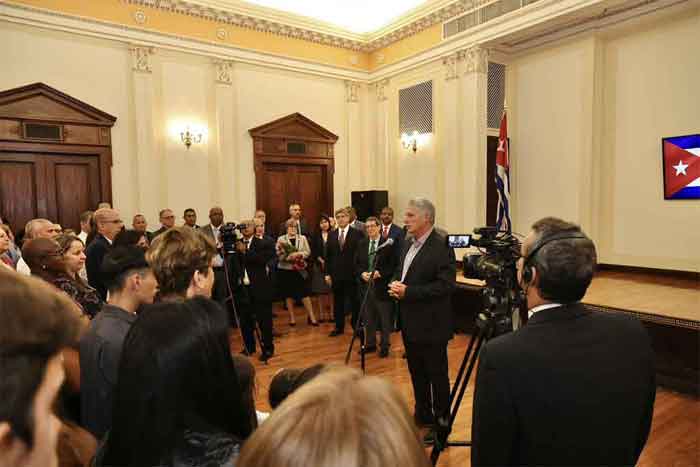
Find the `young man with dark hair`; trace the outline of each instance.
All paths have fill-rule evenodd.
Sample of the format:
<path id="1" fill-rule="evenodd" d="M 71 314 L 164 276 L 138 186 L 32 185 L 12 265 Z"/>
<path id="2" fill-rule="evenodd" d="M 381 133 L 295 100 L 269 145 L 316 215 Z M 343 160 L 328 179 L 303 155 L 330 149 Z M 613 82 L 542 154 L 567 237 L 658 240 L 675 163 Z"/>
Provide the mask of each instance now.
<path id="1" fill-rule="evenodd" d="M 518 280 L 526 295 L 529 319 L 523 329 L 491 339 L 481 350 L 473 406 L 471 459 L 473 466 L 519 465 L 635 465 L 649 434 L 655 396 L 655 378 L 652 350 L 647 332 L 638 320 L 623 314 L 593 311 L 580 303 L 592 280 L 596 264 L 596 247 L 577 225 L 549 217 L 537 221 L 522 245 L 522 256 L 518 263 Z"/>
<path id="2" fill-rule="evenodd" d="M 54 408 L 56 398 L 65 378 L 63 350 L 76 344 L 82 326 L 77 308 L 66 295 L 58 292 L 51 286 L 43 281 L 0 268 L 0 363 L 0 465 L 18 467 L 40 467 L 57 465 L 57 441 L 61 424 L 56 419 Z"/>
<path id="3" fill-rule="evenodd" d="M 109 301 L 92 321 L 80 344 L 81 388 L 81 414 L 83 426 L 99 439 L 107 432 L 111 423 L 112 393 L 116 381 L 122 347 L 126 334 L 135 320 L 137 311 L 141 305 L 152 303 L 157 289 L 157 281 L 145 258 L 143 250 L 134 246 L 120 246 L 111 250 L 105 258 L 102 270 L 109 292 Z"/>
<path id="4" fill-rule="evenodd" d="M 198 229 L 201 227 L 196 224 L 197 216 L 195 210 L 191 208 L 186 208 L 183 214 L 184 226 L 186 226 L 194 229 Z"/>

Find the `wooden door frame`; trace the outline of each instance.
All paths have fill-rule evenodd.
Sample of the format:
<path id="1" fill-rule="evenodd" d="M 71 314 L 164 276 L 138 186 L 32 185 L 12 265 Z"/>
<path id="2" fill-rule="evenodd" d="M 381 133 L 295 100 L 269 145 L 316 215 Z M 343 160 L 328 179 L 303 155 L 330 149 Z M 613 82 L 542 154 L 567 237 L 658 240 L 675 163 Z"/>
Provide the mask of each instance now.
<path id="1" fill-rule="evenodd" d="M 323 166 L 326 173 L 326 180 L 325 187 L 328 205 L 321 207 L 321 212 L 333 213 L 334 195 L 334 146 L 338 139 L 338 136 L 299 113 L 295 113 L 249 130 L 249 134 L 253 137 L 254 164 L 256 184 L 256 208 L 260 207 L 266 199 L 266 194 L 264 190 L 263 175 L 265 164 L 273 164 Z M 293 154 L 288 152 L 289 143 L 299 143 L 308 144 L 311 149 L 309 154 Z"/>

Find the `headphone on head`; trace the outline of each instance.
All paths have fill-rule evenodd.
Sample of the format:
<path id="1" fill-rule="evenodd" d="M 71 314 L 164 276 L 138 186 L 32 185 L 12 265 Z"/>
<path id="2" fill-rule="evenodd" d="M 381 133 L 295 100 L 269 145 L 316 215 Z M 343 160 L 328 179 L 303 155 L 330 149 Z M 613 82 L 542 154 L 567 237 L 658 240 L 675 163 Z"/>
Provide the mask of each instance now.
<path id="1" fill-rule="evenodd" d="M 560 233 L 544 237 L 537 242 L 533 248 L 524 259 L 522 274 L 523 281 L 529 284 L 532 280 L 532 271 L 529 264 L 535 257 L 539 250 L 547 244 L 551 242 L 568 239 L 584 239 L 589 238 L 582 234 Z"/>

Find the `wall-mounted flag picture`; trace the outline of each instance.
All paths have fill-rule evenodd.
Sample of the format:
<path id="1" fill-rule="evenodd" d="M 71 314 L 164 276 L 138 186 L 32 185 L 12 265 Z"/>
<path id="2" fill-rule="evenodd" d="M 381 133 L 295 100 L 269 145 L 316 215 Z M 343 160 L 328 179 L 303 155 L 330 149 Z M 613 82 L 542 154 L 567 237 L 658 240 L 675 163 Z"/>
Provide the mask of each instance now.
<path id="1" fill-rule="evenodd" d="M 664 187 L 664 198 L 668 200 L 683 199 L 700 199 L 700 133 L 691 135 L 663 138 L 662 142 Z"/>

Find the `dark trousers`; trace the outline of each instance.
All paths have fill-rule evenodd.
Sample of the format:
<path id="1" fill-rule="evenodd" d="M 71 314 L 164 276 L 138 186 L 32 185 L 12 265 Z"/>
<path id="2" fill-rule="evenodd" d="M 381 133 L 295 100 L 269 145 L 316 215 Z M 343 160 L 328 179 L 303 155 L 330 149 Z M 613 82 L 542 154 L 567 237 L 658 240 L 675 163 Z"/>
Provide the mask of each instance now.
<path id="1" fill-rule="evenodd" d="M 246 349 L 251 353 L 256 351 L 255 326 L 259 326 L 263 350 L 273 354 L 274 348 L 272 329 L 272 303 L 268 301 L 255 300 L 249 293 L 251 303 L 240 311 L 241 329 Z"/>
<path id="2" fill-rule="evenodd" d="M 435 417 L 446 417 L 449 413 L 449 401 L 450 391 L 448 371 L 447 342 L 405 342 L 406 354 L 416 402 L 415 409 L 415 414 L 421 421 L 432 422 Z"/>
<path id="3" fill-rule="evenodd" d="M 229 292 L 226 277 L 225 269 L 222 267 L 214 268 L 214 281 L 212 289 L 212 299 L 216 301 L 226 310 L 229 317 L 229 324 L 233 327 L 238 327 L 234 313 L 232 303 L 230 300 L 226 301 L 229 297 Z"/>
<path id="4" fill-rule="evenodd" d="M 349 310 L 351 313 L 353 330 L 356 323 L 359 312 L 359 302 L 357 292 L 357 284 L 352 280 L 343 281 L 333 282 L 334 311 L 335 315 L 335 326 L 336 330 L 342 332 L 345 324 L 345 316 Z"/>
<path id="5" fill-rule="evenodd" d="M 367 297 L 367 302 L 364 314 L 365 314 L 366 326 L 367 334 L 365 343 L 366 347 L 376 347 L 376 332 L 379 327 L 381 337 L 380 344 L 382 349 L 389 349 L 391 333 L 393 329 L 393 321 L 392 316 L 393 306 L 393 302 L 388 300 L 382 300 L 377 298 L 375 290 L 371 289 Z M 362 297 L 364 297 L 364 289 Z M 365 289 L 365 287 L 360 288 Z"/>

